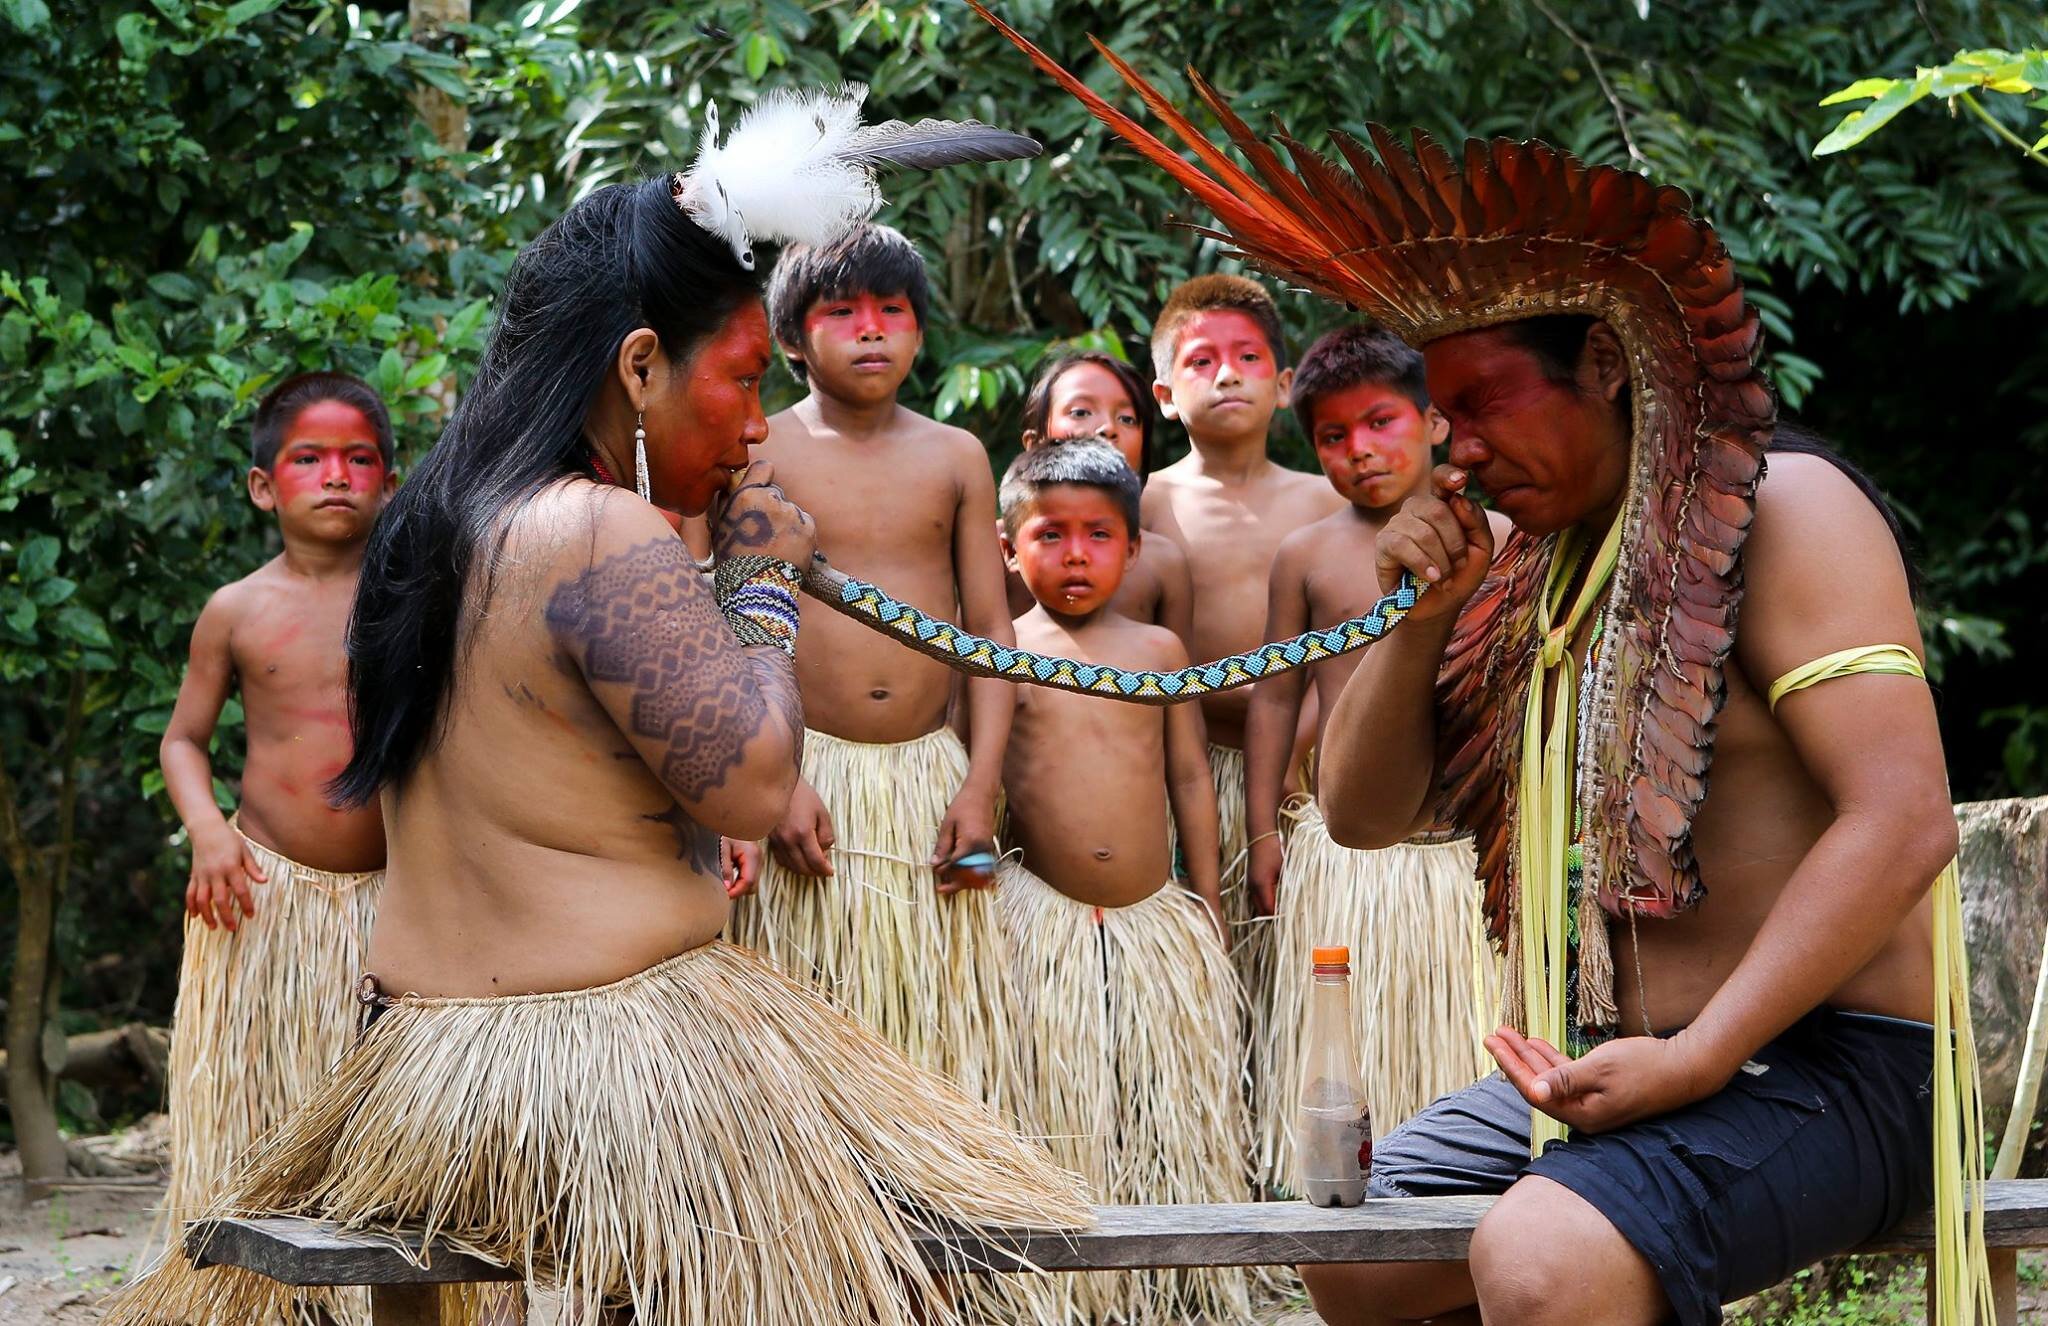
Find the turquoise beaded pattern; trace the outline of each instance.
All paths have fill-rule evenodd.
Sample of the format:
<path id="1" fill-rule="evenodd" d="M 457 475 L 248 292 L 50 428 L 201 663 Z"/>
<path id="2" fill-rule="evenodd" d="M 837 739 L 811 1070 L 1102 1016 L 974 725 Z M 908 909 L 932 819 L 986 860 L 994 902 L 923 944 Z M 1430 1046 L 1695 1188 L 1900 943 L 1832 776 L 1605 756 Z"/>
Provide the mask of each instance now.
<path id="1" fill-rule="evenodd" d="M 1046 655 L 994 642 L 894 599 L 878 586 L 834 572 L 818 575 L 805 578 L 805 589 L 840 610 L 964 672 L 1137 703 L 1170 704 L 1239 688 L 1267 677 L 1361 649 L 1383 637 L 1406 617 L 1425 587 L 1408 575 L 1365 614 L 1327 629 L 1313 630 L 1245 652 L 1171 672 L 1129 670 Z"/>

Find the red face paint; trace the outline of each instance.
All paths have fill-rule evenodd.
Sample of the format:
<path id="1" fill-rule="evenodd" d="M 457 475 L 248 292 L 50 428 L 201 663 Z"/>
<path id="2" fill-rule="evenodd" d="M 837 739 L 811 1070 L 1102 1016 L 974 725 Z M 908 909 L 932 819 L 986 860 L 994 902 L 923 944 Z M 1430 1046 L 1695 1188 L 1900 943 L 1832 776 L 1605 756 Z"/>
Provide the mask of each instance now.
<path id="1" fill-rule="evenodd" d="M 717 332 L 700 347 L 679 376 L 681 380 L 644 415 L 651 487 L 657 505 L 689 515 L 703 514 L 714 495 L 725 489 L 732 474 L 743 471 L 749 462 L 749 448 L 766 439 L 767 427 L 759 396 L 760 383 L 772 358 L 773 346 L 762 304 L 751 299 L 729 316 Z"/>
<path id="2" fill-rule="evenodd" d="M 921 331 L 912 303 L 903 291 L 815 300 L 804 315 L 804 344 L 800 349 L 811 385 L 826 394 L 856 404 L 873 404 L 891 398 L 909 373 L 921 344 Z"/>
<path id="3" fill-rule="evenodd" d="M 287 426 L 267 475 L 280 521 L 295 531 L 314 536 L 353 538 L 366 531 L 384 501 L 390 473 L 382 455 L 375 427 L 359 408 L 335 400 L 319 400 L 303 408 Z"/>
<path id="4" fill-rule="evenodd" d="M 1551 381 L 1538 360 L 1498 327 L 1441 337 L 1424 348 L 1424 362 L 1431 399 L 1450 425 L 1449 462 L 1468 472 L 1503 514 L 1528 533 L 1541 536 L 1562 530 L 1617 503 L 1626 483 L 1629 450 L 1627 416 L 1598 393 L 1581 392 L 1574 383 Z"/>
<path id="5" fill-rule="evenodd" d="M 1046 425 L 1048 439 L 1098 438 L 1117 448 L 1134 472 L 1142 471 L 1144 433 L 1138 406 L 1117 376 L 1099 364 L 1082 361 L 1061 372 L 1051 387 Z"/>
<path id="6" fill-rule="evenodd" d="M 1133 556 L 1133 541 L 1125 513 L 1111 495 L 1094 487 L 1058 483 L 1041 489 L 1011 543 L 1018 571 L 1034 598 L 1050 612 L 1065 617 L 1085 616 L 1098 610 L 1114 596 Z"/>
<path id="7" fill-rule="evenodd" d="M 1430 421 L 1405 393 L 1384 383 L 1361 383 L 1322 396 L 1314 402 L 1311 438 L 1320 464 L 1335 490 L 1354 506 L 1376 509 L 1389 508 L 1406 499 L 1422 483 L 1430 468 L 1432 439 Z"/>
<path id="8" fill-rule="evenodd" d="M 1194 314 L 1181 325 L 1169 385 L 1175 412 L 1195 439 L 1237 437 L 1264 432 L 1280 402 L 1279 367 L 1275 350 L 1259 322 L 1248 314 L 1232 310 L 1217 310 Z"/>

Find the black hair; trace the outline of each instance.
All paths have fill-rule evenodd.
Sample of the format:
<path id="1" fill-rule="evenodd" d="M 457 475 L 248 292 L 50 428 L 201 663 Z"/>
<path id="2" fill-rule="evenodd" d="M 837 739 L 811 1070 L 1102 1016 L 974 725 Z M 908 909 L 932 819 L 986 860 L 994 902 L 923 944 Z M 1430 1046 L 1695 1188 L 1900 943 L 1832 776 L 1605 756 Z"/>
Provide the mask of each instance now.
<path id="1" fill-rule="evenodd" d="M 1314 406 L 1324 397 L 1364 384 L 1381 384 L 1403 393 L 1421 412 L 1430 406 L 1422 354 L 1376 324 L 1363 324 L 1336 328 L 1320 336 L 1299 361 L 1290 391 L 1290 403 L 1304 435 L 1314 440 Z"/>
<path id="2" fill-rule="evenodd" d="M 327 789 L 339 805 L 360 806 L 410 773 L 435 742 L 457 664 L 457 633 L 469 580 L 504 536 L 510 516 L 549 484 L 566 476 L 592 473 L 584 426 L 628 334 L 643 326 L 655 331 L 670 362 L 680 368 L 734 311 L 759 297 L 760 277 L 739 265 L 727 243 L 690 220 L 673 197 L 671 176 L 600 188 L 573 206 L 521 251 L 508 278 L 476 376 L 438 441 L 381 515 L 366 549 L 348 635 L 353 757 Z"/>
<path id="3" fill-rule="evenodd" d="M 1117 503 L 1126 520 L 1129 533 L 1136 538 L 1140 528 L 1141 482 L 1118 450 L 1096 439 L 1064 439 L 1022 452 L 1006 470 L 999 489 L 999 505 L 1005 530 L 1013 539 L 1043 489 L 1059 485 L 1090 487 L 1109 494 Z"/>
<path id="4" fill-rule="evenodd" d="M 1838 451 L 1825 437 L 1801 423 L 1781 416 L 1776 423 L 1772 439 L 1766 449 L 1766 463 L 1772 454 L 1797 454 L 1815 456 L 1828 462 L 1844 475 L 1878 511 L 1894 540 L 1905 568 L 1910 593 L 1917 602 L 1924 587 L 1924 579 L 1912 553 L 1903 524 L 1882 490 L 1872 478 Z"/>
<path id="5" fill-rule="evenodd" d="M 1603 319 L 1587 314 L 1552 314 L 1506 323 L 1501 329 L 1513 343 L 1533 357 L 1550 383 L 1576 387 L 1578 364 L 1592 327 Z M 1615 409 L 1625 419 L 1632 415 L 1630 385 L 1624 384 L 1614 403 Z"/>
<path id="6" fill-rule="evenodd" d="M 1129 394 L 1138 417 L 1141 434 L 1140 465 L 1137 473 L 1141 479 L 1149 475 L 1156 464 L 1153 439 L 1157 411 L 1150 389 L 1131 364 L 1104 351 L 1070 350 L 1047 357 L 1024 400 L 1022 427 L 1048 441 L 1052 391 L 1059 378 L 1070 369 L 1082 364 L 1094 364 L 1111 373 Z"/>
<path id="7" fill-rule="evenodd" d="M 791 245 L 781 254 L 770 279 L 767 300 L 771 330 L 793 374 L 801 381 L 807 380 L 807 368 L 800 358 L 786 356 L 790 347 L 802 348 L 805 313 L 819 299 L 851 299 L 863 294 L 884 295 L 900 292 L 908 299 L 920 330 L 926 326 L 930 300 L 929 278 L 923 257 L 907 238 L 891 226 L 870 222 L 858 226 L 825 246 Z"/>
<path id="8" fill-rule="evenodd" d="M 318 402 L 333 401 L 358 409 L 372 425 L 386 469 L 395 464 L 394 436 L 387 407 L 376 391 L 361 379 L 335 371 L 314 371 L 291 376 L 271 389 L 260 401 L 252 422 L 252 463 L 255 468 L 271 472 L 284 436 L 304 409 Z"/>

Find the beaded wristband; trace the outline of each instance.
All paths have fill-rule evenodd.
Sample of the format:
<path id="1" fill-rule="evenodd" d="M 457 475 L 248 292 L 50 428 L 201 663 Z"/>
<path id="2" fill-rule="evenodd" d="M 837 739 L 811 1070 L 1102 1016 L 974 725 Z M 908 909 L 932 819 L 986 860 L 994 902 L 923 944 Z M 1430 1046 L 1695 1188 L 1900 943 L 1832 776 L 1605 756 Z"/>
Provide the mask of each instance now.
<path id="1" fill-rule="evenodd" d="M 714 596 L 736 639 L 743 645 L 771 645 L 793 656 L 799 621 L 796 593 L 801 577 L 795 564 L 770 556 L 746 554 L 718 560 L 713 574 Z"/>

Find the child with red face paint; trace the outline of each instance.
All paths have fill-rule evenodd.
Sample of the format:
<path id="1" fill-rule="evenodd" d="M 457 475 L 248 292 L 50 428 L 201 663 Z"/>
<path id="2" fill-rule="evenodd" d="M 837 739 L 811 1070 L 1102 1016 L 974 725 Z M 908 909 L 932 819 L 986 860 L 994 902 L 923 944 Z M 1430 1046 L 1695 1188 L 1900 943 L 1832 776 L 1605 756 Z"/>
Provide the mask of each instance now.
<path id="1" fill-rule="evenodd" d="M 807 726 L 800 778 L 783 821 L 770 837 L 759 889 L 735 905 L 730 933 L 799 978 L 812 981 L 924 1066 L 950 1076 L 970 1093 L 999 1106 L 1012 1061 L 1012 1011 L 991 884 L 998 788 L 1014 690 L 998 680 L 966 684 L 967 743 L 946 724 L 954 677 L 949 670 L 807 600 L 794 664 Z M 828 245 L 785 249 L 770 280 L 770 328 L 809 395 L 772 419 L 759 452 L 790 499 L 815 519 L 818 547 L 845 573 L 885 585 L 899 598 L 1003 643 L 1011 640 L 1000 551 L 986 534 L 996 519 L 995 487 L 985 451 L 975 436 L 917 414 L 897 401 L 922 345 L 929 290 L 922 257 L 898 231 L 869 223 Z"/>
<path id="2" fill-rule="evenodd" d="M 1284 790 L 1305 698 L 1313 687 L 1313 713 L 1327 716 L 1358 658 L 1348 655 L 1275 677 L 1254 687 L 1246 729 L 1249 883 L 1258 912 L 1272 915 L 1273 984 L 1270 1002 L 1255 1015 L 1254 1096 L 1261 1181 L 1287 1192 L 1301 1191 L 1292 1130 L 1300 1089 L 1300 1039 L 1313 946 L 1349 944 L 1362 987 L 1352 1002 L 1374 1128 L 1384 1132 L 1436 1097 L 1480 1077 L 1491 1001 L 1474 998 L 1492 979 L 1489 959 L 1474 982 L 1478 893 L 1470 841 L 1403 844 L 1374 853 L 1334 845 L 1310 797 L 1283 811 Z M 1281 541 L 1269 578 L 1268 638 L 1281 639 L 1358 616 L 1379 596 L 1373 577 L 1359 575 L 1383 525 L 1410 495 L 1428 490 L 1433 448 L 1445 441 L 1446 424 L 1429 402 L 1420 353 L 1378 327 L 1350 326 L 1327 333 L 1304 355 L 1293 377 L 1291 401 L 1331 488 L 1347 505 Z"/>
<path id="3" fill-rule="evenodd" d="M 1027 1130 L 1045 1135 L 1058 1163 L 1082 1173 L 1105 1203 L 1241 1201 L 1249 1190 L 1248 1125 L 1241 1098 L 1240 990 L 1224 945 L 1216 843 L 1216 807 L 1194 707 L 1149 708 L 1041 688 L 1021 688 L 1003 774 L 1016 859 L 1000 866 L 997 892 L 1015 972 L 1024 1062 L 1020 1117 Z M 1140 555 L 1138 477 L 1108 445 L 1078 440 L 1028 450 L 1010 467 L 1001 487 L 1004 553 L 1037 603 L 1015 622 L 1019 644 L 1047 654 L 1128 668 L 1168 670 L 1187 666 L 1188 652 L 1171 630 L 1127 618 L 1114 606 L 1121 582 Z M 1111 1273 L 1060 1277 L 1071 1299 L 1062 1321 L 1242 1321 L 1250 1313 L 1243 1271 Z M 1168 805 L 1188 847 L 1193 893 L 1169 880 Z"/>
<path id="4" fill-rule="evenodd" d="M 367 383 L 323 371 L 292 377 L 269 392 L 255 412 L 249 500 L 277 518 L 284 550 L 256 571 L 215 591 L 193 627 L 188 668 L 160 748 L 165 784 L 190 839 L 193 856 L 170 1068 L 171 1173 L 165 1211 L 175 1220 L 201 1210 L 226 1165 L 322 1079 L 351 1036 L 356 1011 L 347 993 L 361 969 L 386 853 L 379 807 L 340 811 L 329 804 L 325 787 L 351 758 L 344 635 L 371 526 L 396 485 L 391 425 L 384 404 Z M 220 714 L 233 692 L 240 695 L 246 741 L 238 811 L 227 817 L 217 803 L 210 750 Z"/>
<path id="5" fill-rule="evenodd" d="M 1142 481 L 1152 470 L 1155 408 L 1143 381 L 1130 365 L 1104 351 L 1067 351 L 1047 360 L 1024 400 L 1022 442 L 1024 449 L 1076 439 L 1097 439 L 1115 448 Z M 1185 554 L 1168 539 L 1144 541 L 1112 604 L 1118 613 L 1133 620 L 1166 626 L 1193 649 L 1192 591 Z M 1007 582 L 1009 608 L 1013 616 L 1028 613 L 1033 601 L 1023 581 L 1012 571 Z"/>
<path id="6" fill-rule="evenodd" d="M 1214 274 L 1188 280 L 1172 292 L 1152 329 L 1153 393 L 1166 416 L 1185 425 L 1191 453 L 1150 476 L 1143 497 L 1144 528 L 1177 544 L 1187 557 L 1193 591 L 1194 657 L 1211 660 L 1249 649 L 1264 641 L 1267 576 L 1282 537 L 1337 510 L 1342 502 L 1320 478 L 1278 466 L 1268 456 L 1267 434 L 1276 410 L 1287 404 L 1291 379 L 1277 307 L 1262 286 L 1241 276 Z M 1255 926 L 1243 872 L 1246 845 L 1243 740 L 1249 699 L 1243 690 L 1202 699 L 1217 793 L 1226 912 L 1235 932 L 1234 956 L 1256 1010 L 1267 982 L 1263 926 Z"/>

